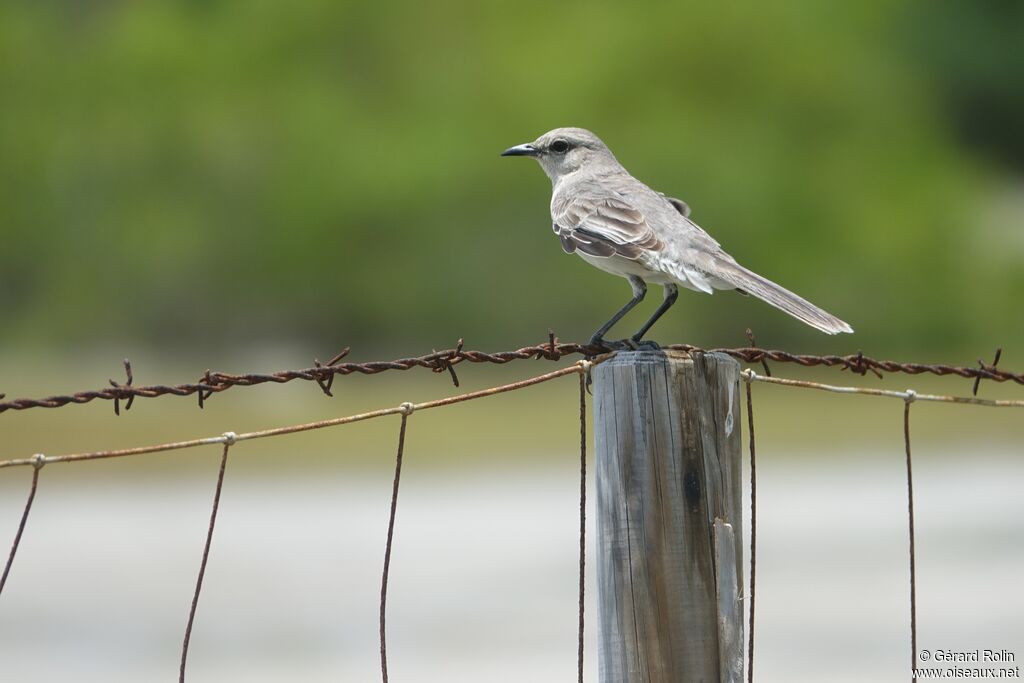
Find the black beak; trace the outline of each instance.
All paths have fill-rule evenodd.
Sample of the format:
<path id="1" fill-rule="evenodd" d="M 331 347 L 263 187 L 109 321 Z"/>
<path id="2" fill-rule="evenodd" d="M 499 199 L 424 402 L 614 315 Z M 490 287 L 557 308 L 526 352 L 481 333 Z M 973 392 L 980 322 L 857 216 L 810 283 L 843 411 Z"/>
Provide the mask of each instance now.
<path id="1" fill-rule="evenodd" d="M 500 156 L 526 156 L 535 157 L 539 155 L 539 151 L 532 144 L 526 143 L 528 144 L 523 144 L 512 147 L 502 152 Z"/>

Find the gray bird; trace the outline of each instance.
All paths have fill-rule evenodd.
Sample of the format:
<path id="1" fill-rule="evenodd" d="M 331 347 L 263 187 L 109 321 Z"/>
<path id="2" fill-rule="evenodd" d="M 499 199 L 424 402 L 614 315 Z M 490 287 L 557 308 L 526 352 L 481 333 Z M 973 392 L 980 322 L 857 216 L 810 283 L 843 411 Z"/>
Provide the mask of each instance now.
<path id="1" fill-rule="evenodd" d="M 536 141 L 506 149 L 501 156 L 527 156 L 535 158 L 552 182 L 551 215 L 554 229 L 565 253 L 575 253 L 597 268 L 629 279 L 634 297 L 595 332 L 590 341 L 593 345 L 607 344 L 603 338 L 609 329 L 644 298 L 647 282 L 664 286 L 664 299 L 655 312 L 631 338 L 620 343 L 635 348 L 645 334 L 676 301 L 679 285 L 712 295 L 714 289 L 733 289 L 756 297 L 826 334 L 853 333 L 851 326 L 795 294 L 738 264 L 714 239 L 689 218 L 689 208 L 684 202 L 661 194 L 630 175 L 596 134 L 582 128 L 558 128 L 542 135 Z"/>

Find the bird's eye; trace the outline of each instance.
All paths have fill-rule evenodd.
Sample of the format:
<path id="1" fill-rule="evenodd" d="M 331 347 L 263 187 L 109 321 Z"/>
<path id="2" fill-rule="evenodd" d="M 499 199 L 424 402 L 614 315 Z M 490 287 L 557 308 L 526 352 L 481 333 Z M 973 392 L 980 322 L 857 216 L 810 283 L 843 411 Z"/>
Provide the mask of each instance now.
<path id="1" fill-rule="evenodd" d="M 552 142 L 549 148 L 553 152 L 561 154 L 567 152 L 569 149 L 569 144 L 566 140 L 559 139 Z"/>

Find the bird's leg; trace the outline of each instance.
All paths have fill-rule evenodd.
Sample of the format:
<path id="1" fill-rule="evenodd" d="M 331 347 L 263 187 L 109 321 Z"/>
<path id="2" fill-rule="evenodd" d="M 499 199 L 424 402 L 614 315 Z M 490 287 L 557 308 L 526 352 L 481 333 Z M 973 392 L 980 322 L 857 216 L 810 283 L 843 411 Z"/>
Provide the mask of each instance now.
<path id="1" fill-rule="evenodd" d="M 664 290 L 664 300 L 659 306 L 648 320 L 644 324 L 630 339 L 635 344 L 640 344 L 640 341 L 644 335 L 657 321 L 676 301 L 678 294 L 678 289 L 676 285 L 672 283 L 668 283 L 663 286 Z M 650 342 L 642 342 L 645 344 L 652 345 L 657 349 L 657 344 Z"/>
<path id="2" fill-rule="evenodd" d="M 644 299 L 647 287 L 641 278 L 630 275 L 628 279 L 632 288 L 633 294 L 633 298 L 628 302 L 592 335 L 589 344 L 593 346 L 602 345 L 607 345 L 603 337 L 605 333 L 634 307 Z"/>

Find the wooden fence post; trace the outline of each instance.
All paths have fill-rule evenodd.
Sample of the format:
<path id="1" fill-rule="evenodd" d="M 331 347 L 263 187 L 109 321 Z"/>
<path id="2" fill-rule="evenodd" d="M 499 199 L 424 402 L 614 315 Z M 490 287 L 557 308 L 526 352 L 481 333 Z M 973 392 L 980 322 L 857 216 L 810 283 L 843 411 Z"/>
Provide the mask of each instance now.
<path id="1" fill-rule="evenodd" d="M 741 683 L 743 672 L 741 459 L 739 363 L 723 354 L 689 354 L 681 352 L 641 351 L 621 353 L 593 369 L 596 454 L 597 513 L 597 563 L 599 618 L 599 678 L 602 683 L 640 683 L 716 681 Z"/>

